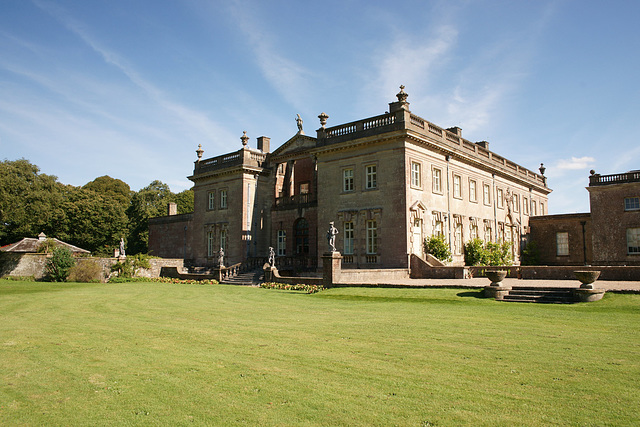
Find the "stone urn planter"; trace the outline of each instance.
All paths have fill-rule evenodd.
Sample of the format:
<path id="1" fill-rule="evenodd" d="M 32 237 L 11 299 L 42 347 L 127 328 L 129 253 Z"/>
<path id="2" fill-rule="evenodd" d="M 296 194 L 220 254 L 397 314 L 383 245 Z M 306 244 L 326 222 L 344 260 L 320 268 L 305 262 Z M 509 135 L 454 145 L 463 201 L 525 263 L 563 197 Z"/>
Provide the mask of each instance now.
<path id="1" fill-rule="evenodd" d="M 574 272 L 575 277 L 581 282 L 580 288 L 589 289 L 594 289 L 593 283 L 597 280 L 601 272 L 596 270 L 579 270 Z"/>
<path id="2" fill-rule="evenodd" d="M 501 281 L 502 282 L 507 275 L 507 270 L 488 270 L 484 272 L 486 276 L 491 282 L 490 286 L 486 286 L 484 289 L 484 293 L 485 297 L 491 298 L 495 298 L 497 300 L 503 300 L 505 296 L 509 294 L 510 288 L 502 285 Z"/>
<path id="3" fill-rule="evenodd" d="M 489 286 L 501 286 L 500 282 L 501 283 L 507 275 L 507 271 L 505 270 L 487 270 L 485 273 L 486 277 L 490 280 L 491 280 L 491 285 Z"/>
<path id="4" fill-rule="evenodd" d="M 606 290 L 602 289 L 595 289 L 593 284 L 598 278 L 601 272 L 596 270 L 584 271 L 579 270 L 574 272 L 575 277 L 581 282 L 580 288 L 574 290 L 575 299 L 580 302 L 591 302 L 601 300 Z"/>

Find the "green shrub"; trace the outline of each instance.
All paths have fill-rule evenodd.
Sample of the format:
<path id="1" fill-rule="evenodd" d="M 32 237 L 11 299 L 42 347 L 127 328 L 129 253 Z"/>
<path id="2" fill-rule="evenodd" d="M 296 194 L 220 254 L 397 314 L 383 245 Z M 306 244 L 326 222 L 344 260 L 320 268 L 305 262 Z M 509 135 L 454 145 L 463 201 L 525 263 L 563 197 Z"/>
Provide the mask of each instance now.
<path id="1" fill-rule="evenodd" d="M 151 257 L 147 255 L 143 254 L 137 254 L 135 255 L 126 257 L 124 261 L 125 262 L 119 261 L 111 267 L 111 271 L 117 272 L 118 277 L 125 278 L 129 278 L 134 277 L 138 269 L 143 268 L 150 268 L 150 264 L 149 260 Z"/>
<path id="2" fill-rule="evenodd" d="M 489 242 L 483 243 L 482 239 L 473 239 L 465 244 L 465 264 L 471 266 L 502 266 L 511 265 L 513 262 L 513 258 L 511 252 L 511 242 L 497 243 Z"/>
<path id="3" fill-rule="evenodd" d="M 92 283 L 102 282 L 104 278 L 103 270 L 99 263 L 94 260 L 81 260 L 70 270 L 69 276 L 67 280 L 74 282 Z"/>
<path id="4" fill-rule="evenodd" d="M 450 248 L 443 235 L 435 235 L 425 240 L 424 245 L 425 253 L 430 254 L 439 260 L 442 261 L 448 262 L 452 260 Z"/>
<path id="5" fill-rule="evenodd" d="M 470 266 L 480 266 L 487 265 L 487 252 L 485 249 L 483 240 L 476 238 L 465 244 L 465 249 L 464 253 L 465 259 L 465 265 Z"/>
<path id="6" fill-rule="evenodd" d="M 522 262 L 521 260 L 522 265 L 539 265 L 540 261 L 539 260 L 539 251 L 537 245 L 535 241 L 529 241 L 526 245 L 522 251 Z"/>
<path id="7" fill-rule="evenodd" d="M 47 259 L 45 267 L 45 277 L 47 281 L 61 282 L 66 280 L 69 275 L 71 268 L 77 263 L 71 251 L 65 247 L 60 246 L 53 248 L 51 257 Z"/>

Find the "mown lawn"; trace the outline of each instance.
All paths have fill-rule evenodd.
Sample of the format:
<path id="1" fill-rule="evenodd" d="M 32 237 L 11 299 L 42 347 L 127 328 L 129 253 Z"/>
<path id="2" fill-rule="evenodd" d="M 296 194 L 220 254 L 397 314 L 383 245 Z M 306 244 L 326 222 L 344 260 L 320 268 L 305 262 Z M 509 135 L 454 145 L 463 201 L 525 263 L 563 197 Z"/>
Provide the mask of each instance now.
<path id="1" fill-rule="evenodd" d="M 382 426 L 523 425 L 640 425 L 640 295 L 607 294 L 601 302 L 571 305 L 541 305 L 504 303 L 478 298 L 480 292 L 457 289 L 334 289 L 311 295 L 300 293 L 218 285 L 122 284 L 56 284 L 0 281 L 0 425 L 378 425 Z"/>

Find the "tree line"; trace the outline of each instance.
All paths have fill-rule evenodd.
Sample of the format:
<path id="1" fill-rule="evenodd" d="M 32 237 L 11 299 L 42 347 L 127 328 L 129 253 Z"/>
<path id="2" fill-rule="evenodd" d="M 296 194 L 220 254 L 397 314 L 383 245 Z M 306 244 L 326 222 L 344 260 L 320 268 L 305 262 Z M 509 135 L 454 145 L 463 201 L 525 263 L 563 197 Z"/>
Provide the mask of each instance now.
<path id="1" fill-rule="evenodd" d="M 37 237 L 42 231 L 49 237 L 54 237 L 87 250 L 98 256 L 112 256 L 121 239 L 125 238 L 127 254 L 148 253 L 148 218 L 167 215 L 167 203 L 177 203 L 179 213 L 193 212 L 193 190 L 187 190 L 174 194 L 166 183 L 156 180 L 137 192 L 131 190 L 128 184 L 121 180 L 105 176 L 99 177 L 80 187 L 59 183 L 56 176 L 43 174 L 37 166 L 24 159 L 12 161 L 5 160 L 0 163 L 0 247 L 27 237 Z"/>

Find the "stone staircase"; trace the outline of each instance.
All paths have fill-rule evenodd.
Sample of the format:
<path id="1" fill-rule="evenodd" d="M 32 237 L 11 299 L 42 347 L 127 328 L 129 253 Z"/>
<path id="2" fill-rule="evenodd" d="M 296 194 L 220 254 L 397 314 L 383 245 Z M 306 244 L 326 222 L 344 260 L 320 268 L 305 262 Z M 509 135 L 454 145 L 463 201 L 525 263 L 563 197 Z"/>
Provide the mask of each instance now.
<path id="1" fill-rule="evenodd" d="M 541 303 L 567 304 L 576 302 L 575 296 L 572 288 L 542 287 L 513 286 L 511 290 L 503 297 L 503 301 L 514 302 Z"/>
<path id="2" fill-rule="evenodd" d="M 240 273 L 234 276 L 227 277 L 223 279 L 221 283 L 225 284 L 247 286 L 255 286 L 262 282 L 264 274 L 262 270 L 256 270 Z"/>

